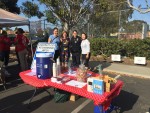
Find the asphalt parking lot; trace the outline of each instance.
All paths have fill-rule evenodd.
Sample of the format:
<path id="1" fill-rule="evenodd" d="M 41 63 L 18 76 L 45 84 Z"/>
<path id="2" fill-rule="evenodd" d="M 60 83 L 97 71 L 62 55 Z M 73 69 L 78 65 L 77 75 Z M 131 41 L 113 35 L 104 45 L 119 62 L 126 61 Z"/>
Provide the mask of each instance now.
<path id="1" fill-rule="evenodd" d="M 53 95 L 51 97 L 47 92 L 45 92 L 40 90 L 39 89 L 37 94 L 34 98 L 30 105 L 30 110 L 28 107 L 27 109 L 27 104 L 34 90 L 34 88 L 23 83 L 19 78 L 17 71 L 13 71 L 15 70 L 13 69 L 20 68 L 14 65 L 8 71 L 12 73 L 13 77 L 8 79 L 7 82 L 7 87 L 8 89 L 4 91 L 2 86 L 0 86 L 0 113 L 75 113 L 75 111 L 79 113 L 93 113 L 94 105 L 93 107 L 93 102 L 84 98 L 80 98 L 75 102 L 67 101 L 69 102 L 61 103 L 55 103 L 53 97 Z M 117 106 L 121 109 L 118 109 L 118 113 L 144 113 L 149 112 L 150 108 L 150 101 L 149 97 L 150 93 L 150 79 L 146 79 L 127 76 L 121 76 L 119 79 L 123 81 L 124 83 L 123 89 L 118 97 L 114 99 L 113 104 Z M 105 73 L 111 76 L 116 76 L 115 74 Z M 53 94 L 53 89 L 54 88 L 50 88 L 49 91 Z M 116 113 L 116 111 L 111 112 Z"/>

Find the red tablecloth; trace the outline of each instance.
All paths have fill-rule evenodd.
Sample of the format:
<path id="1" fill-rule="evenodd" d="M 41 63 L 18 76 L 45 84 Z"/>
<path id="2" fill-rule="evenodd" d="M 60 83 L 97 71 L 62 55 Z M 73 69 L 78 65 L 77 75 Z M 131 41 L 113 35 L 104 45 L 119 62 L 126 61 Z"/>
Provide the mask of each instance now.
<path id="1" fill-rule="evenodd" d="M 119 80 L 118 80 L 116 84 L 114 84 L 110 92 L 106 92 L 102 95 L 92 93 L 87 91 L 87 86 L 85 86 L 82 88 L 75 87 L 64 84 L 62 84 L 51 82 L 51 80 L 49 79 L 44 79 L 46 80 L 39 79 L 35 76 L 28 76 L 27 74 L 32 71 L 30 70 L 22 72 L 20 74 L 21 79 L 25 82 L 25 83 L 38 88 L 49 87 L 53 87 L 67 91 L 84 97 L 93 100 L 95 105 L 104 105 L 105 108 L 107 108 L 111 102 L 111 101 L 114 97 L 118 96 L 122 88 L 123 84 L 123 82 Z M 95 73 L 90 72 L 92 73 L 92 77 L 93 76 L 99 75 Z"/>

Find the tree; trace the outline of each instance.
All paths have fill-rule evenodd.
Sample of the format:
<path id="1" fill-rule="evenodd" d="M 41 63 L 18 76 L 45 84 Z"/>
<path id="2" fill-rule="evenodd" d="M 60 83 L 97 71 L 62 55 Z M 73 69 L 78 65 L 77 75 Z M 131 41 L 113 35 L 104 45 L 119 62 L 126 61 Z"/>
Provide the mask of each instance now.
<path id="1" fill-rule="evenodd" d="M 49 23 L 50 22 L 56 24 L 60 24 L 63 26 L 63 30 L 68 31 L 72 29 L 77 27 L 82 31 L 87 31 L 87 23 L 89 26 L 89 22 L 92 26 L 90 30 L 94 32 L 100 33 L 108 35 L 110 32 L 114 32 L 118 31 L 119 26 L 118 21 L 119 23 L 119 12 L 120 10 L 129 9 L 129 7 L 126 2 L 126 0 L 101 0 L 37 0 L 43 5 L 44 3 L 45 7 L 44 15 L 47 19 Z M 30 3 L 30 5 L 24 5 L 25 4 L 27 4 L 27 2 L 24 2 L 23 5 L 22 9 L 23 9 L 25 14 L 32 16 L 38 15 L 38 13 L 36 13 L 40 10 L 36 8 L 31 8 L 36 6 L 33 5 L 38 5 L 34 3 Z M 128 10 L 124 12 L 123 11 L 121 16 L 122 20 L 122 25 L 130 17 L 133 11 L 134 10 Z M 111 11 L 115 11 L 115 13 L 110 13 Z M 87 16 L 88 15 L 89 15 L 90 14 L 89 20 Z"/>
<path id="2" fill-rule="evenodd" d="M 79 22 L 82 17 L 86 15 L 90 10 L 89 10 L 92 3 L 92 0 L 38 0 L 40 3 L 45 5 L 46 6 L 45 15 L 47 18 L 49 22 L 58 22 L 62 24 L 63 25 L 63 29 L 66 31 L 68 31 Z M 24 7 L 26 7 L 25 5 Z"/>
<path id="3" fill-rule="evenodd" d="M 118 29 L 122 27 L 122 26 L 127 23 L 126 22 L 132 15 L 133 11 L 129 9 L 129 7 L 127 3 L 126 4 L 126 0 L 95 0 L 94 3 L 93 12 L 90 19 L 92 20 L 92 23 L 94 27 L 92 29 L 93 34 L 98 34 L 99 37 L 100 35 L 109 36 L 111 32 L 112 33 L 118 32 Z"/>
<path id="4" fill-rule="evenodd" d="M 146 13 L 150 12 L 150 4 L 148 4 L 148 0 L 145 0 L 145 1 L 147 8 L 148 9 L 142 9 L 140 4 L 138 7 L 137 7 L 132 4 L 132 0 L 127 0 L 127 2 L 129 6 L 130 7 L 135 10 L 136 10 L 141 13 Z"/>
<path id="5" fill-rule="evenodd" d="M 126 32 L 131 33 L 133 33 L 142 32 L 143 24 L 144 23 L 148 24 L 144 21 L 138 20 L 134 20 L 132 21 L 127 23 L 124 27 L 126 31 Z"/>
<path id="6" fill-rule="evenodd" d="M 33 16 L 38 16 L 36 17 L 40 18 L 45 15 L 40 11 L 39 10 L 39 6 L 36 4 L 32 2 L 28 1 L 27 1 L 23 3 L 22 4 L 21 9 L 24 14 L 29 17 L 29 18 Z"/>
<path id="7" fill-rule="evenodd" d="M 20 9 L 17 5 L 18 0 L 0 0 L 0 8 L 4 9 L 13 13 L 21 14 L 20 13 Z"/>

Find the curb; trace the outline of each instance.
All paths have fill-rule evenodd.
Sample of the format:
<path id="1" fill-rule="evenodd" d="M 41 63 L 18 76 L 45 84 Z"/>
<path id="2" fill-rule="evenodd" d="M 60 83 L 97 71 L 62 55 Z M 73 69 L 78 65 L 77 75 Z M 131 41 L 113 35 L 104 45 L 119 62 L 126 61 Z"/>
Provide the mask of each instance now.
<path id="1" fill-rule="evenodd" d="M 121 74 L 125 75 L 130 76 L 141 78 L 150 79 L 150 75 L 148 76 L 149 75 L 144 75 L 132 73 L 127 72 L 119 71 L 108 69 L 103 69 L 104 72 L 109 72 L 114 73 Z"/>

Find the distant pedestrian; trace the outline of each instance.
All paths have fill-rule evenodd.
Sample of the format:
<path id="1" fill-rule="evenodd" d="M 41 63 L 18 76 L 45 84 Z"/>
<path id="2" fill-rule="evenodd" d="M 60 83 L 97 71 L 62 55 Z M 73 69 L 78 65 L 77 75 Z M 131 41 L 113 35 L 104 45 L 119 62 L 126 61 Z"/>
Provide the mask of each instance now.
<path id="1" fill-rule="evenodd" d="M 81 37 L 82 39 L 81 45 L 82 57 L 82 63 L 87 67 L 89 67 L 90 51 L 90 43 L 88 39 L 87 38 L 87 34 L 86 33 L 82 33 Z"/>
<path id="2" fill-rule="evenodd" d="M 76 67 L 77 65 L 77 68 L 80 64 L 81 49 L 81 37 L 79 37 L 76 30 L 74 30 L 72 35 L 73 35 L 70 42 L 70 49 L 72 56 L 72 65 Z"/>
<path id="3" fill-rule="evenodd" d="M 4 49 L 4 63 L 5 67 L 7 67 L 9 62 L 9 58 L 10 50 L 11 41 L 9 37 L 7 37 L 7 33 L 8 32 L 4 31 L 2 33 L 4 40 L 4 46 L 5 44 Z"/>
<path id="4" fill-rule="evenodd" d="M 68 63 L 70 55 L 70 45 L 69 47 L 70 43 L 70 39 L 68 37 L 68 33 L 65 31 L 63 31 L 63 32 L 60 39 L 61 43 L 60 41 L 60 53 L 61 63 L 62 67 L 66 68 L 68 65 Z"/>
<path id="5" fill-rule="evenodd" d="M 28 49 L 27 51 L 28 47 L 27 48 L 29 41 L 27 37 L 23 35 L 24 31 L 22 28 L 18 28 L 16 34 L 17 34 L 15 39 L 14 40 L 15 47 L 16 51 L 18 53 L 21 69 L 23 71 L 28 69 L 28 65 L 27 61 Z"/>
<path id="6" fill-rule="evenodd" d="M 55 63 L 56 61 L 56 60 L 60 55 L 60 37 L 58 35 L 58 28 L 54 28 L 53 30 L 53 34 L 49 36 L 48 41 L 48 43 L 56 44 L 55 52 L 54 57 Z"/>
<path id="7" fill-rule="evenodd" d="M 7 65 L 8 67 L 9 59 L 10 49 L 11 41 L 10 43 L 10 38 L 7 37 L 7 32 L 6 31 L 2 31 L 2 35 L 0 39 L 1 40 L 0 43 L 2 44 L 0 44 L 2 48 L 0 49 L 4 49 L 2 51 L 1 61 L 3 61 L 4 62 L 5 70 L 4 72 L 6 77 L 9 77 L 10 75 L 10 74 L 6 69 Z"/>

